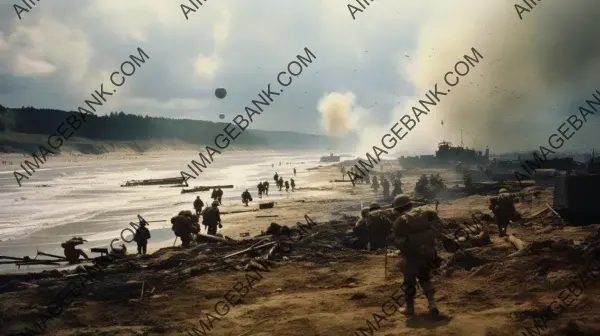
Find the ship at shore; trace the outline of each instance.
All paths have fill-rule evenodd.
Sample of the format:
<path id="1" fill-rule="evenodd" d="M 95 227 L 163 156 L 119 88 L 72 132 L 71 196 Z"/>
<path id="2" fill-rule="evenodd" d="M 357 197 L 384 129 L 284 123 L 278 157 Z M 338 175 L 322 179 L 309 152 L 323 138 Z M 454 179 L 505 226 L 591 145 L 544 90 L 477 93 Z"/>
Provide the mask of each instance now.
<path id="1" fill-rule="evenodd" d="M 338 154 L 337 156 L 332 153 L 331 152 L 329 156 L 323 156 L 320 158 L 320 162 L 340 162 L 340 157 Z"/>
<path id="2" fill-rule="evenodd" d="M 454 166 L 458 163 L 465 165 L 486 165 L 490 162 L 489 157 L 489 148 L 486 148 L 484 152 L 475 149 L 471 149 L 461 146 L 453 146 L 451 142 L 443 141 L 438 144 L 438 149 L 435 153 L 435 155 L 403 156 L 398 159 L 400 164 L 404 169 L 425 168 L 442 168 Z"/>

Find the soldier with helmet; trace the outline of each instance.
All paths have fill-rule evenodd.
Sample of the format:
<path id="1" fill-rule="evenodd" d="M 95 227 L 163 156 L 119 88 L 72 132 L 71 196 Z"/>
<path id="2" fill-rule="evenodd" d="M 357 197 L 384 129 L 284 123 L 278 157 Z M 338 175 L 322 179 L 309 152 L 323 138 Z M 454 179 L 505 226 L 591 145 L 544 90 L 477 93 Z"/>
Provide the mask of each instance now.
<path id="1" fill-rule="evenodd" d="M 188 210 L 180 211 L 178 215 L 171 218 L 172 228 L 175 235 L 181 239 L 182 243 L 182 247 L 186 248 L 189 247 L 193 239 L 193 234 L 198 234 L 200 231 L 199 220 L 199 216 L 192 214 L 192 212 Z"/>
<path id="2" fill-rule="evenodd" d="M 220 212 L 218 208 L 219 204 L 216 200 L 211 205 L 211 207 L 206 209 L 203 213 L 203 224 L 208 227 L 207 233 L 210 235 L 217 235 L 217 227 L 222 228 L 221 220 L 220 216 Z"/>
<path id="3" fill-rule="evenodd" d="M 435 239 L 439 234 L 432 224 L 440 219 L 433 209 L 412 209 L 412 202 L 405 196 L 397 196 L 401 198 L 395 204 L 395 211 L 402 213 L 393 224 L 393 235 L 394 243 L 400 250 L 402 254 L 402 259 L 399 265 L 403 276 L 403 288 L 406 288 L 406 307 L 402 313 L 410 316 L 414 315 L 414 300 L 416 293 L 416 285 L 417 279 L 427 299 L 429 312 L 434 315 L 439 315 L 435 300 L 435 291 L 431 279 L 431 271 L 440 266 L 441 260 L 438 256 L 435 247 Z"/>
<path id="4" fill-rule="evenodd" d="M 519 217 L 515 208 L 515 201 L 512 195 L 508 191 L 507 189 L 503 188 L 499 190 L 499 196 L 490 198 L 490 202 L 489 209 L 493 212 L 496 224 L 498 225 L 499 233 L 501 237 L 505 236 L 507 232 L 507 228 L 509 224 L 511 219 L 515 219 Z"/>
<path id="5" fill-rule="evenodd" d="M 409 197 L 405 195 L 397 195 L 392 203 L 393 211 L 381 209 L 378 204 L 372 204 L 371 207 L 376 206 L 367 218 L 367 226 L 369 238 L 370 248 L 372 250 L 382 249 L 386 247 L 386 241 L 388 236 L 391 232 L 395 219 L 405 211 L 405 207 L 412 204 Z"/>

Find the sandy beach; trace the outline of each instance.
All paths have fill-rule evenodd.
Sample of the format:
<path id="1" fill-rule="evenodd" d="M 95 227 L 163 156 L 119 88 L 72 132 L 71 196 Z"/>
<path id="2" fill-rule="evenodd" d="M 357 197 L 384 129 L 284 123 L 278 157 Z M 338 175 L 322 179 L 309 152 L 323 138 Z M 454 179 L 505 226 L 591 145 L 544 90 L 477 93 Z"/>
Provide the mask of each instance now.
<path id="1" fill-rule="evenodd" d="M 48 322 L 46 333 L 54 335 L 318 335 L 433 335 L 514 335 L 533 327 L 532 313 L 548 304 L 582 273 L 584 258 L 570 259 L 566 250 L 551 250 L 514 256 L 515 248 L 498 235 L 495 224 L 485 223 L 491 234 L 491 244 L 454 254 L 443 252 L 444 265 L 434 276 L 439 305 L 445 319 L 433 322 L 426 317 L 426 301 L 419 290 L 416 303 L 417 315 L 410 319 L 388 308 L 384 315 L 382 305 L 396 296 L 401 284 L 401 276 L 396 266 L 398 254 L 388 255 L 387 279 L 384 272 L 384 253 L 348 249 L 340 245 L 339 239 L 356 221 L 361 205 L 380 200 L 382 193 L 375 193 L 366 185 L 331 181 L 341 178 L 339 167 L 312 163 L 298 172 L 299 189 L 293 193 L 270 192 L 276 199 L 275 208 L 257 211 L 258 196 L 247 208 L 233 198 L 223 211 L 250 211 L 223 215 L 223 234 L 239 241 L 233 245 L 205 243 L 186 249 L 172 245 L 173 237 L 168 228 L 153 229 L 151 256 L 130 258 L 106 269 L 101 279 L 95 280 L 57 317 Z M 21 330 L 32 324 L 67 283 L 66 273 L 54 270 L 40 275 L 0 275 L 6 284 L 0 294 L 5 328 L 12 331 Z M 562 227 L 547 213 L 543 219 L 538 215 L 552 195 L 549 189 L 534 187 L 521 193 L 523 200 L 516 208 L 526 216 L 532 216 L 528 224 L 511 227 L 510 231 L 525 241 L 569 241 L 568 246 L 585 246 L 590 239 L 598 239 L 598 226 L 580 227 Z M 261 269 L 247 269 L 252 254 L 229 259 L 225 264 L 218 258 L 256 244 L 258 235 L 273 222 L 291 227 L 298 222 L 305 223 L 305 214 L 318 223 L 296 245 L 294 251 L 279 256 Z M 581 335 L 595 335 L 600 329 L 595 317 L 600 284 L 589 280 L 583 293 L 576 298 L 580 304 L 547 323 L 548 335 L 571 335 L 572 321 L 587 327 Z M 486 195 L 440 197 L 439 214 L 446 221 L 472 223 L 471 214 L 476 211 L 488 212 Z M 416 171 L 403 176 L 405 192 L 411 194 L 418 175 L 429 171 Z M 460 177 L 449 171 L 442 171 L 447 186 L 460 184 Z M 215 314 L 215 307 L 228 296 L 234 302 L 224 314 L 223 302 L 217 309 L 222 315 Z M 171 206 L 170 215 L 192 204 Z M 388 163 L 385 172 L 400 168 Z M 234 287 L 246 286 L 248 290 L 232 291 Z M 248 232 L 251 237 L 241 238 L 239 234 Z"/>

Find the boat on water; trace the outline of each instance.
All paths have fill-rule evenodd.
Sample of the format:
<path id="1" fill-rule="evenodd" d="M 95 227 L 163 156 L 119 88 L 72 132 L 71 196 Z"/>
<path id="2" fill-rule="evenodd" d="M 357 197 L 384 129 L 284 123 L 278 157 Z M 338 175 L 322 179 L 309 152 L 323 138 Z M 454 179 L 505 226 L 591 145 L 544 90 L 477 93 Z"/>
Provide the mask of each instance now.
<path id="1" fill-rule="evenodd" d="M 486 148 L 485 153 L 479 150 L 467 148 L 462 146 L 453 146 L 451 142 L 443 141 L 438 144 L 438 149 L 435 153 L 435 155 L 403 156 L 399 158 L 399 163 L 404 169 L 425 168 L 443 168 L 453 166 L 460 162 L 463 165 L 487 165 L 489 162 L 489 148 Z"/>
<path id="2" fill-rule="evenodd" d="M 320 158 L 320 162 L 340 162 L 340 157 L 339 155 L 337 156 L 332 153 L 331 152 L 329 156 L 324 156 Z"/>

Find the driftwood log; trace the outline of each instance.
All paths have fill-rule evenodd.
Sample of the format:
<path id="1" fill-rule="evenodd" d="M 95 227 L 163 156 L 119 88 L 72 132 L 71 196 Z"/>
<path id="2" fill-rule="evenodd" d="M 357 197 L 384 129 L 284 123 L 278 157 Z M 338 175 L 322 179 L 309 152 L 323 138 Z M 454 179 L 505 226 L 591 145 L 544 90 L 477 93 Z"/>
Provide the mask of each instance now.
<path id="1" fill-rule="evenodd" d="M 508 234 L 507 240 L 519 251 L 524 250 L 526 247 L 527 249 L 527 244 L 522 240 L 511 234 L 509 236 Z"/>

